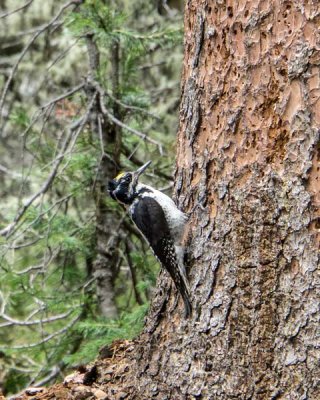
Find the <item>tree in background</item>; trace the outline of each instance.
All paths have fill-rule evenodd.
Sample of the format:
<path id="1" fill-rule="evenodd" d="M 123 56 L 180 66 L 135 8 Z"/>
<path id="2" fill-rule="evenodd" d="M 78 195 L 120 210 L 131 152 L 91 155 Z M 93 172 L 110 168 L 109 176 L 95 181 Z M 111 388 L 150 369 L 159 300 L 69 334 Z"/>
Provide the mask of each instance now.
<path id="1" fill-rule="evenodd" d="M 160 6 L 161 16 L 154 5 L 143 2 L 119 2 L 111 5 L 106 1 L 56 1 L 49 4 L 35 0 L 22 5 L 18 2 L 1 2 L 2 12 L 0 16 L 6 31 L 1 33 L 1 79 L 0 115 L 1 119 L 0 146 L 1 160 L 0 171 L 2 182 L 0 216 L 1 244 L 0 264 L 1 270 L 0 295 L 0 344 L 5 376 L 0 382 L 4 391 L 15 391 L 34 382 L 43 384 L 57 377 L 66 366 L 93 359 L 101 345 L 120 337 L 131 337 L 139 332 L 157 271 L 154 260 L 123 212 L 110 201 L 105 192 L 106 183 L 121 169 L 135 169 L 149 158 L 153 159 L 154 174 L 149 174 L 150 181 L 156 176 L 156 185 L 171 188 L 170 179 L 172 134 L 175 130 L 179 90 L 178 78 L 181 52 L 176 51 L 181 39 L 180 16 L 176 9 Z"/>

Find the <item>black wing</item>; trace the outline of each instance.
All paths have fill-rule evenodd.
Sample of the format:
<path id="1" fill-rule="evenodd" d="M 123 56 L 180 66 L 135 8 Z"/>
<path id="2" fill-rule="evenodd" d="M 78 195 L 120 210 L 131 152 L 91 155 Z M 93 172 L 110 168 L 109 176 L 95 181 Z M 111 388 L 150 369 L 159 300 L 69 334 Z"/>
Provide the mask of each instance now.
<path id="1" fill-rule="evenodd" d="M 133 221 L 146 238 L 163 267 L 168 271 L 176 286 L 183 298 L 185 304 L 186 316 L 191 313 L 191 302 L 190 304 L 188 289 L 181 275 L 179 268 L 174 242 L 171 237 L 169 227 L 164 212 L 161 207 L 155 199 L 146 196 L 140 199 L 135 206 L 131 216 Z"/>
<path id="2" fill-rule="evenodd" d="M 161 207 L 155 199 L 146 196 L 140 199 L 135 206 L 131 216 L 133 221 L 146 238 L 160 260 L 162 262 L 161 258 L 161 254 L 156 251 L 159 247 L 159 243 L 164 239 L 170 239 L 170 232 L 169 228 L 164 212 Z"/>
<path id="3" fill-rule="evenodd" d="M 132 216 L 133 221 L 148 241 L 157 257 L 165 269 L 166 268 L 176 283 L 176 277 L 173 275 L 176 269 L 177 261 L 173 239 L 171 237 L 169 227 L 163 210 L 155 199 L 146 196 L 140 199 L 135 206 Z"/>

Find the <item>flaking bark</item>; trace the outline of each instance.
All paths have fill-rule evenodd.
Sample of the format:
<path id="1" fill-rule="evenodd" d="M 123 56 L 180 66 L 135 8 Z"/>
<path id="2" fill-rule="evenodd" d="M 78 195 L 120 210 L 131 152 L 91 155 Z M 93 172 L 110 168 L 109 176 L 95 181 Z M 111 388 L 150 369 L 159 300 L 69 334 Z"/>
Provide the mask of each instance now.
<path id="1" fill-rule="evenodd" d="M 193 297 L 194 315 L 185 322 L 181 317 L 182 304 L 176 305 L 172 293 L 161 317 L 150 314 L 144 335 L 138 366 L 139 397 L 182 399 L 196 398 L 213 399 L 289 399 L 320 399 L 319 376 L 319 277 L 318 273 L 319 159 L 319 76 L 320 5 L 311 1 L 194 1 L 186 2 L 185 27 L 185 53 L 177 155 L 176 192 L 180 207 L 191 214 L 188 233 L 190 278 Z"/>

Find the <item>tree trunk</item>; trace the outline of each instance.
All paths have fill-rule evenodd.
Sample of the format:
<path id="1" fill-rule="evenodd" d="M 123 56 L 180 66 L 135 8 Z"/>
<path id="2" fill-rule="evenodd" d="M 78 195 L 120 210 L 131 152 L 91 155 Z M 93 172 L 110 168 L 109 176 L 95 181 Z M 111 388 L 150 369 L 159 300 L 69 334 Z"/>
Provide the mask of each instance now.
<path id="1" fill-rule="evenodd" d="M 186 321 L 181 317 L 183 308 L 181 298 L 177 306 L 171 293 L 162 318 L 151 311 L 142 339 L 138 364 L 138 387 L 141 398 L 176 399 L 196 398 L 211 399 L 320 399 L 319 375 L 319 294 L 318 254 L 319 232 L 319 121 L 320 2 L 304 1 L 287 2 L 278 0 L 258 1 L 208 1 L 192 0 L 187 2 L 185 12 L 185 52 L 180 123 L 177 154 L 176 192 L 181 208 L 191 214 L 188 232 L 190 280 L 194 312 L 191 319 Z"/>
<path id="2" fill-rule="evenodd" d="M 96 292 L 99 310 L 104 317 L 113 318 L 117 317 L 117 310 L 115 302 L 114 277 L 119 255 L 117 251 L 118 239 L 111 228 L 117 226 L 117 222 L 114 216 L 107 207 L 105 203 L 105 197 L 107 192 L 106 187 L 108 181 L 111 177 L 115 176 L 117 163 L 119 162 L 121 136 L 118 140 L 120 134 L 118 128 L 109 124 L 107 120 L 103 117 L 100 107 L 98 96 L 97 96 L 93 106 L 91 121 L 91 129 L 93 134 L 97 136 L 103 151 L 95 183 L 93 192 L 96 208 L 96 255 L 93 263 L 94 275 L 96 279 Z M 88 34 L 86 39 L 88 52 L 90 71 L 89 76 L 92 81 L 99 75 L 100 69 L 100 53 L 93 34 Z M 115 144 L 114 162 L 106 157 L 105 150 L 110 143 Z M 113 78 L 118 75 L 119 71 L 112 68 Z M 97 90 L 89 85 L 89 91 L 91 95 Z M 117 89 L 114 83 L 113 90 Z"/>

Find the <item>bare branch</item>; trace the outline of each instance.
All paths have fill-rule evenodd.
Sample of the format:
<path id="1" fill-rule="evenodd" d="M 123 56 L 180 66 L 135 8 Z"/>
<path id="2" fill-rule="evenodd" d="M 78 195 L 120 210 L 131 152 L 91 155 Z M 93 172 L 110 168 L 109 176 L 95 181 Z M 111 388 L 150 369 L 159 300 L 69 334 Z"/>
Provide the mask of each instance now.
<path id="1" fill-rule="evenodd" d="M 130 132 L 141 138 L 142 140 L 147 141 L 157 146 L 161 155 L 163 155 L 163 151 L 162 144 L 159 142 L 151 138 L 144 133 L 137 130 L 125 124 L 112 115 L 106 108 L 103 104 L 103 109 L 101 105 L 101 108 L 102 112 L 113 122 L 122 128 L 125 129 Z"/>
<path id="2" fill-rule="evenodd" d="M 109 97 L 116 103 L 120 105 L 122 107 L 126 109 L 139 112 L 151 117 L 159 121 L 161 121 L 161 118 L 158 116 L 140 107 L 126 104 L 117 99 L 110 93 L 106 91 L 103 92 Z"/>
<path id="3" fill-rule="evenodd" d="M 43 109 L 47 108 L 52 105 L 68 97 L 82 89 L 84 87 L 84 83 L 82 83 L 75 87 L 70 90 L 64 94 L 59 96 L 42 106 L 41 105 L 41 109 Z"/>
<path id="4" fill-rule="evenodd" d="M 50 64 L 46 69 L 46 73 L 47 72 L 55 65 L 67 55 L 70 51 L 81 39 L 82 38 L 78 38 L 66 49 L 59 54 Z"/>
<path id="5" fill-rule="evenodd" d="M 144 70 L 149 69 L 163 65 L 167 64 L 167 61 L 162 61 L 160 62 L 147 64 L 140 66 L 138 66 L 137 70 Z"/>
<path id="6" fill-rule="evenodd" d="M 162 144 L 159 142 L 151 138 L 144 133 L 137 130 L 125 124 L 113 115 L 106 107 L 103 101 L 104 97 L 106 93 L 104 89 L 100 86 L 98 82 L 94 81 L 90 78 L 88 83 L 92 85 L 99 93 L 100 107 L 102 114 L 106 116 L 114 123 L 124 129 L 134 134 L 139 137 L 145 141 L 147 141 L 157 146 L 161 155 L 163 155 L 163 151 Z"/>
<path id="7" fill-rule="evenodd" d="M 28 273 L 32 271 L 43 270 L 44 270 L 47 265 L 49 265 L 52 260 L 59 254 L 60 250 L 60 246 L 59 245 L 56 249 L 52 250 L 50 250 L 49 255 L 46 259 L 44 259 L 42 263 L 38 265 L 35 265 L 31 266 L 19 271 L 12 271 L 16 274 L 19 275 L 23 275 Z M 9 249 L 13 248 L 10 245 Z"/>
<path id="8" fill-rule="evenodd" d="M 24 5 L 0 15 L 0 19 L 5 18 L 16 13 L 25 9 L 29 7 L 34 0 L 28 0 Z"/>
<path id="9" fill-rule="evenodd" d="M 54 366 L 46 376 L 42 379 L 38 381 L 33 384 L 34 387 L 40 387 L 45 385 L 53 380 L 59 375 L 62 373 L 61 370 L 62 369 L 58 366 Z"/>
<path id="10" fill-rule="evenodd" d="M 34 382 L 33 381 L 33 380 L 30 382 L 34 388 L 37 388 L 43 386 L 51 381 L 53 381 L 57 376 L 61 374 L 61 368 L 58 366 L 54 366 L 44 378 L 38 381 Z M 26 388 L 21 391 L 9 397 L 8 396 L 8 400 L 15 400 L 19 398 L 25 394 Z M 44 367 L 42 367 L 40 371 L 44 369 Z M 39 372 L 36 374 L 39 375 Z M 29 384 L 27 388 L 30 386 Z"/>
<path id="11" fill-rule="evenodd" d="M 14 319 L 5 314 L 0 315 L 0 317 L 7 321 L 7 322 L 2 323 L 0 324 L 0 328 L 1 328 L 14 325 L 15 326 L 29 326 L 41 324 L 54 322 L 58 320 L 64 319 L 71 315 L 74 310 L 75 309 L 72 309 L 65 313 L 54 316 L 48 318 L 33 320 L 30 321 L 26 320 L 22 321 Z"/>
<path id="12" fill-rule="evenodd" d="M 9 88 L 15 73 L 20 63 L 31 46 L 38 37 L 39 36 L 56 22 L 64 11 L 66 9 L 72 5 L 77 5 L 81 3 L 77 0 L 72 0 L 61 7 L 60 9 L 53 19 L 52 19 L 38 31 L 34 34 L 22 51 L 19 56 L 11 71 L 9 76 L 5 84 L 0 100 L 0 122 L 2 118 L 2 111 L 5 99 Z"/>
<path id="13" fill-rule="evenodd" d="M 14 221 L 5 228 L 0 231 L 0 235 L 8 237 L 13 233 L 14 228 L 19 221 L 33 202 L 41 195 L 47 192 L 58 171 L 58 168 L 63 160 L 64 154 L 73 134 L 73 130 L 70 129 L 69 133 L 66 138 L 63 145 L 59 155 L 55 160 L 51 172 L 49 176 L 40 189 L 26 201 L 22 208 L 15 217 Z"/>
<path id="14" fill-rule="evenodd" d="M 18 37 L 22 37 L 24 38 L 28 35 L 30 35 L 43 29 L 47 24 L 45 24 L 25 30 L 16 32 L 15 35 L 18 39 Z M 60 26 L 61 24 L 60 22 L 56 22 L 50 27 L 55 28 L 56 26 Z"/>
<path id="15" fill-rule="evenodd" d="M 49 208 L 44 211 L 40 212 L 33 221 L 32 221 L 20 231 L 18 235 L 15 236 L 14 241 L 13 243 L 17 241 L 24 233 L 28 231 L 30 227 L 38 221 L 42 217 L 47 214 L 56 207 L 58 206 L 58 209 L 62 203 L 69 200 L 72 196 L 72 194 L 69 194 L 55 201 Z M 19 249 L 24 247 L 28 247 L 28 245 L 34 244 L 34 242 L 36 242 L 44 238 L 45 237 L 39 236 L 33 242 L 17 244 L 13 244 L 8 246 L 8 249 L 13 250 Z M 23 274 L 25 270 L 21 271 L 15 273 L 19 274 Z M 34 269 L 40 269 L 42 268 L 36 267 L 31 267 Z"/>
<path id="16" fill-rule="evenodd" d="M 102 158 L 106 153 L 105 152 L 103 140 L 102 128 L 101 119 L 101 115 L 99 115 L 98 118 L 98 131 L 100 144 L 101 150 L 101 154 Z"/>
<path id="17" fill-rule="evenodd" d="M 58 171 L 58 169 L 65 156 L 65 153 L 71 141 L 73 136 L 77 137 L 82 130 L 88 118 L 88 111 L 85 116 L 76 121 L 70 126 L 68 135 L 66 137 L 62 145 L 62 147 L 58 155 L 55 159 L 53 163 L 53 167 L 47 179 L 39 190 L 26 201 L 22 208 L 18 213 L 15 218 L 13 222 L 6 227 L 0 231 L 0 235 L 8 237 L 14 232 L 14 229 L 32 203 L 41 195 L 45 194 L 49 188 L 55 177 Z M 74 131 L 79 127 L 79 128 L 74 136 Z M 74 144 L 73 140 L 72 147 Z"/>
<path id="18" fill-rule="evenodd" d="M 47 336 L 41 340 L 30 344 L 13 346 L 0 346 L 0 348 L 5 349 L 11 349 L 15 350 L 22 349 L 26 349 L 33 348 L 48 342 L 49 341 L 56 337 L 65 333 L 70 329 L 71 329 L 76 322 L 80 319 L 81 315 L 81 312 L 80 314 L 69 322 L 66 326 L 59 330 Z"/>
<path id="19" fill-rule="evenodd" d="M 6 167 L 0 164 L 0 171 L 5 173 L 11 176 L 12 178 L 17 179 L 22 179 L 23 176 L 20 174 L 13 171 L 12 171 Z"/>
<path id="20" fill-rule="evenodd" d="M 100 97 L 99 95 L 100 101 L 100 106 L 102 113 L 106 116 L 114 123 L 124 129 L 134 134 L 139 137 L 145 141 L 147 141 L 157 146 L 161 155 L 163 154 L 162 144 L 159 142 L 149 137 L 145 134 L 125 124 L 110 113 L 106 107 L 103 101 L 103 100 L 105 93 L 104 89 L 97 83 L 96 82 L 92 82 L 93 86 L 98 90 Z"/>
<path id="21" fill-rule="evenodd" d="M 24 248 L 29 247 L 35 244 L 41 240 L 44 239 L 44 236 L 39 236 L 35 238 L 35 239 L 25 243 L 9 245 L 8 248 L 8 249 L 12 250 L 16 250 Z M 34 268 L 36 269 L 40 269 L 39 266 L 38 268 Z"/>
<path id="22" fill-rule="evenodd" d="M 90 101 L 85 115 L 71 124 L 69 128 L 69 132 L 64 141 L 59 152 L 58 156 L 54 159 L 53 163 L 53 167 L 49 176 L 40 189 L 32 196 L 26 201 L 22 208 L 18 213 L 15 218 L 13 222 L 8 225 L 0 231 L 0 235 L 8 238 L 8 237 L 12 235 L 16 226 L 32 203 L 41 195 L 45 194 L 50 187 L 54 179 L 58 172 L 59 167 L 63 160 L 66 154 L 67 148 L 70 147 L 69 151 L 71 151 L 75 144 L 78 136 L 81 132 L 88 120 L 91 109 L 97 96 L 97 92 L 95 92 L 92 97 L 91 101 Z M 78 128 L 77 132 L 74 135 L 73 132 Z"/>
<path id="23" fill-rule="evenodd" d="M 88 105 L 85 115 L 72 123 L 69 128 L 69 133 L 66 138 L 58 155 L 53 162 L 53 167 L 49 176 L 40 189 L 32 196 L 27 200 L 22 208 L 18 213 L 15 218 L 13 222 L 6 227 L 1 230 L 0 233 L 1 236 L 6 236 L 7 238 L 13 234 L 16 226 L 32 203 L 41 195 L 45 194 L 50 187 L 58 172 L 59 167 L 67 153 L 71 153 L 74 146 L 79 135 L 82 131 L 89 118 L 89 115 L 95 101 L 98 92 L 95 92 L 92 97 Z M 64 170 L 68 164 L 68 163 L 61 169 Z M 78 129 L 73 136 L 73 132 L 78 128 Z M 66 151 L 69 146 L 69 152 Z M 31 226 L 34 221 L 29 225 Z"/>

